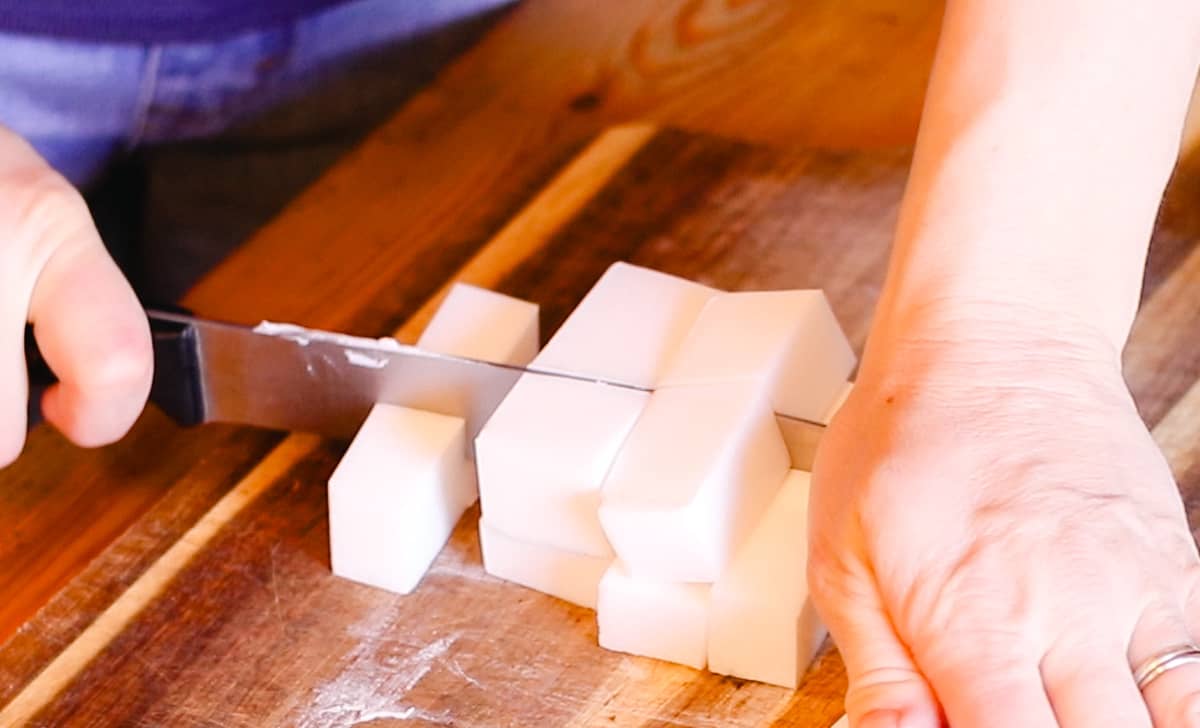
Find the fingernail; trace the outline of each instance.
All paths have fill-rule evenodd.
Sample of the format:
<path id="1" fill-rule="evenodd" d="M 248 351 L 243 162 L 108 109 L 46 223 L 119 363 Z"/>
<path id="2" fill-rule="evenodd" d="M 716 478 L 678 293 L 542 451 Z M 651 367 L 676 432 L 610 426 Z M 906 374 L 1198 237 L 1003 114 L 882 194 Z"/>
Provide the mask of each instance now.
<path id="1" fill-rule="evenodd" d="M 875 710 L 866 714 L 858 723 L 858 728 L 900 728 L 900 714 L 893 710 Z"/>

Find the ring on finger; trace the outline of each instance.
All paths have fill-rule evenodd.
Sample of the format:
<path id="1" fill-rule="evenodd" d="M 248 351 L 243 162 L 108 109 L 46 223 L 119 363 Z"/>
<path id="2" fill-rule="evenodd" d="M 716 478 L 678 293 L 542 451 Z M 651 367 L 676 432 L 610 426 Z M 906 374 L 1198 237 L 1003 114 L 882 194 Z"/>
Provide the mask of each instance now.
<path id="1" fill-rule="evenodd" d="M 1134 679 L 1138 689 L 1143 691 L 1156 679 L 1169 671 L 1188 664 L 1200 663 L 1200 647 L 1192 644 L 1174 646 L 1150 657 L 1134 669 Z"/>

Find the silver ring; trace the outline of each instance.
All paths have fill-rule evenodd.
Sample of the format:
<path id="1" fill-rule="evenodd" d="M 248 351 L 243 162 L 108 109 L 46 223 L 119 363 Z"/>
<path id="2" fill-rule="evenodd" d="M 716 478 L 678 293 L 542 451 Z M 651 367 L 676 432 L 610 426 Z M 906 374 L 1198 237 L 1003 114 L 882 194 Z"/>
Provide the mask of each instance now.
<path id="1" fill-rule="evenodd" d="M 1180 645 L 1151 657 L 1142 663 L 1134 672 L 1134 679 L 1139 690 L 1143 690 L 1157 678 L 1169 671 L 1187 664 L 1200 663 L 1200 647 L 1193 645 Z"/>

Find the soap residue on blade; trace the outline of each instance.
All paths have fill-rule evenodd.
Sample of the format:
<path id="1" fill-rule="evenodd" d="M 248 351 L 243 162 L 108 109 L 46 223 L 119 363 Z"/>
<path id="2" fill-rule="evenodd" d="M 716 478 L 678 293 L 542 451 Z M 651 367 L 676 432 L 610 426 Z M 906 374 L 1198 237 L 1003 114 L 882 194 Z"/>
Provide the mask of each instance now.
<path id="1" fill-rule="evenodd" d="M 402 350 L 401 344 L 393 338 L 385 337 L 374 339 L 306 328 L 294 324 L 262 321 L 252 330 L 256 333 L 288 340 L 303 346 L 315 341 L 325 342 L 358 349 L 371 349 L 395 352 Z M 376 369 L 385 364 L 379 364 Z"/>
<path id="2" fill-rule="evenodd" d="M 344 349 L 343 352 L 347 360 L 351 365 L 373 369 L 381 369 L 387 366 L 390 360 L 386 357 L 377 357 L 357 349 Z"/>

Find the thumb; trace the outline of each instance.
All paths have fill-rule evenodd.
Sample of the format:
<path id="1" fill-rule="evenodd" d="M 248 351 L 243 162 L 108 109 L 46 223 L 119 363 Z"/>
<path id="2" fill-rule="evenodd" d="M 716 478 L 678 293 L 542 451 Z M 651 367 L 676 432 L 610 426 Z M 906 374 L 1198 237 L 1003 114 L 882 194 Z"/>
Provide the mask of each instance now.
<path id="1" fill-rule="evenodd" d="M 88 233 L 80 240 L 68 241 L 50 257 L 40 275 L 30 304 L 30 316 L 39 350 L 60 381 L 45 392 L 42 402 L 43 415 L 72 441 L 86 447 L 104 445 L 119 439 L 135 421 L 147 400 L 152 376 L 153 357 L 147 320 L 136 296 L 88 223 Z"/>
<path id="2" fill-rule="evenodd" d="M 846 711 L 852 728 L 940 728 L 943 724 L 937 701 L 930 687 L 915 665 L 909 652 L 897 635 L 884 607 L 872 575 L 864 569 L 830 564 L 819 558 L 810 562 L 810 581 L 816 606 L 823 617 L 845 663 L 849 683 L 846 699 Z"/>
<path id="3" fill-rule="evenodd" d="M 79 445 L 103 445 L 122 436 L 142 409 L 149 391 L 153 362 L 148 324 L 135 295 L 104 248 L 87 207 L 78 192 L 19 137 L 0 126 L 0 468 L 19 454 L 25 433 L 26 376 L 23 358 L 25 323 L 31 321 L 40 351 L 60 382 L 45 392 L 42 402 L 43 415 Z"/>

